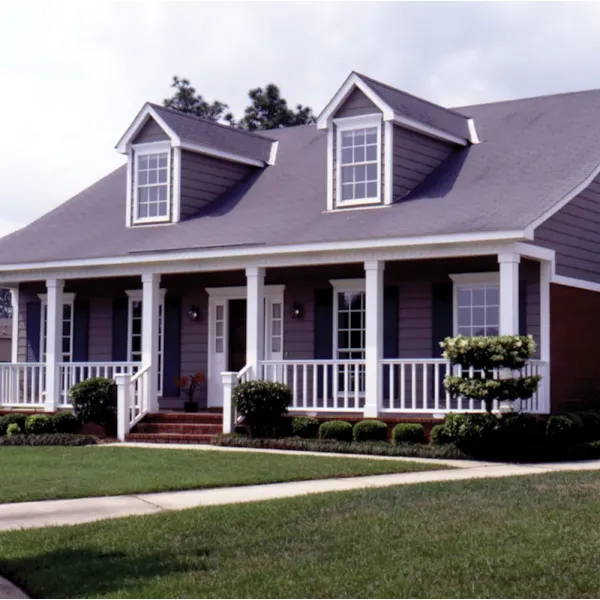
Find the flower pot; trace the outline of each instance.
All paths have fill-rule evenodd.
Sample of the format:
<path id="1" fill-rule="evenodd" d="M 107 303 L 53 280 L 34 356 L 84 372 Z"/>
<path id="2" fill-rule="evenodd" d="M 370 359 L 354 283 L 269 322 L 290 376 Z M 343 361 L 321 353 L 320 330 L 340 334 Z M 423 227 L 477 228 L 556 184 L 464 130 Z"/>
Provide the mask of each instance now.
<path id="1" fill-rule="evenodd" d="M 184 402 L 184 411 L 187 413 L 194 413 L 198 412 L 198 403 L 194 401 L 188 401 Z"/>

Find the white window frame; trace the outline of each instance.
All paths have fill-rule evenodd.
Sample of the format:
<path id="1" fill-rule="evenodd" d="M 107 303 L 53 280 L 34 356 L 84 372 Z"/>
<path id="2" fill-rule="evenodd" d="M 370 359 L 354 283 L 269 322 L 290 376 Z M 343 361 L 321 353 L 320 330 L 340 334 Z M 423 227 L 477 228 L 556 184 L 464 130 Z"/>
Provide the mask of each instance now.
<path id="1" fill-rule="evenodd" d="M 159 396 L 162 396 L 164 383 L 164 351 L 165 329 L 165 300 L 166 289 L 162 288 L 160 290 L 159 316 L 158 333 L 159 337 L 158 356 L 158 361 L 157 366 L 159 367 L 161 376 L 158 383 L 157 392 Z M 133 314 L 133 303 L 138 301 L 142 303 L 142 311 L 143 309 L 143 290 L 137 289 L 135 290 L 125 290 L 128 297 L 127 332 L 127 358 L 128 362 L 133 362 L 132 352 Z"/>
<path id="2" fill-rule="evenodd" d="M 357 116 L 340 119 L 334 119 L 336 142 L 336 174 L 335 207 L 354 207 L 363 205 L 382 204 L 382 180 L 381 176 L 382 164 L 382 118 L 380 114 Z M 373 128 L 374 126 L 377 131 L 377 196 L 373 198 L 342 200 L 342 166 L 341 162 L 342 154 L 342 133 L 358 129 Z"/>
<path id="3" fill-rule="evenodd" d="M 75 293 L 63 293 L 63 316 L 64 314 L 64 306 L 69 304 L 71 316 L 69 347 L 68 355 L 70 360 L 65 360 L 64 355 L 65 354 L 62 350 L 62 340 L 63 336 L 62 332 L 64 320 L 64 315 L 61 319 L 60 327 L 61 347 L 61 353 L 60 362 L 73 362 L 73 348 L 75 316 L 74 311 L 74 307 Z M 47 294 L 38 294 L 41 301 L 40 314 L 40 361 L 46 363 L 46 352 L 47 348 L 46 341 L 47 309 Z"/>
<path id="4" fill-rule="evenodd" d="M 481 285 L 492 285 L 500 288 L 500 281 L 499 272 L 482 272 L 480 273 L 473 273 L 451 274 L 450 277 L 453 282 L 453 335 L 458 336 L 458 292 L 459 288 Z M 499 319 L 500 322 L 500 314 Z"/>
<path id="5" fill-rule="evenodd" d="M 172 195 L 171 182 L 172 160 L 171 143 L 162 141 L 150 143 L 133 145 L 133 185 L 132 198 L 133 205 L 132 209 L 133 219 L 133 224 L 146 224 L 170 222 L 172 217 Z M 138 171 L 139 157 L 159 153 L 167 153 L 167 212 L 166 216 L 145 217 L 141 218 L 138 216 L 139 206 Z"/>

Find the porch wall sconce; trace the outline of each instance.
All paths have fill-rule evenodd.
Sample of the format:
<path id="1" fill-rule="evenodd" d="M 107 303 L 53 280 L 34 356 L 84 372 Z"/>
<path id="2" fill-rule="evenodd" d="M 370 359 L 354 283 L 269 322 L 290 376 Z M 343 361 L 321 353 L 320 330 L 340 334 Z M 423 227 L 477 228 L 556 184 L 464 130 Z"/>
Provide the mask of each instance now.
<path id="1" fill-rule="evenodd" d="M 291 318 L 294 319 L 301 319 L 302 317 L 302 307 L 299 303 L 295 303 L 292 305 L 291 312 Z"/>
<path id="2" fill-rule="evenodd" d="M 191 322 L 194 322 L 198 320 L 200 315 L 198 307 L 194 304 L 194 306 L 193 304 L 188 312 L 188 317 Z"/>

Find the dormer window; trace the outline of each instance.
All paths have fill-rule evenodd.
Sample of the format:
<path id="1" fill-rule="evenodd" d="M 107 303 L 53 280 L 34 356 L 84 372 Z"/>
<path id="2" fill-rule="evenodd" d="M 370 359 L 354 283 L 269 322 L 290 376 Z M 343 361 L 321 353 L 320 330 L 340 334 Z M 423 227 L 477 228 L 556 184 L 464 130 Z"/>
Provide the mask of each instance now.
<path id="1" fill-rule="evenodd" d="M 135 147 L 134 198 L 134 223 L 163 222 L 170 220 L 170 147 L 163 144 L 149 144 Z"/>
<path id="2" fill-rule="evenodd" d="M 378 115 L 370 118 L 360 117 L 336 120 L 337 134 L 336 146 L 337 150 L 336 156 L 337 168 L 336 178 L 337 182 L 336 198 L 338 207 L 352 206 L 364 204 L 379 203 L 381 199 L 381 119 Z"/>

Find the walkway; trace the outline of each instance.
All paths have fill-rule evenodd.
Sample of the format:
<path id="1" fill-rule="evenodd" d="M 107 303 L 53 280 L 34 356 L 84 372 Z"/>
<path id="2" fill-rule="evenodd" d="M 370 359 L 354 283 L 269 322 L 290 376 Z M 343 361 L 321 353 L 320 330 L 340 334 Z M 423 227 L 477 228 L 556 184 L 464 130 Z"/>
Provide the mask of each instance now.
<path id="1" fill-rule="evenodd" d="M 471 466 L 457 469 L 318 480 L 223 488 L 117 496 L 2 504 L 0 506 L 0 530 L 7 530 L 83 523 L 110 518 L 158 513 L 164 511 L 177 510 L 201 506 L 210 506 L 278 499 L 317 493 L 395 486 L 422 483 L 541 474 L 559 471 L 600 470 L 600 461 L 527 465 L 475 463 Z"/>

